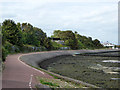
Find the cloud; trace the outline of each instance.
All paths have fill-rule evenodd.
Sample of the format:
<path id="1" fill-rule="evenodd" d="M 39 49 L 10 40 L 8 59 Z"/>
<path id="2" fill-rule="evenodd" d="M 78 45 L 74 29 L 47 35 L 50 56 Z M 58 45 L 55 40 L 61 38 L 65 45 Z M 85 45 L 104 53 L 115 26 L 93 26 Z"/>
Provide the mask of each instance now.
<path id="1" fill-rule="evenodd" d="M 0 8 L 2 11 L 2 17 L 0 20 L 1 21 L 3 21 L 8 18 L 15 20 L 17 22 L 28 22 L 37 27 L 41 28 L 50 36 L 55 29 L 68 30 L 68 29 L 71 30 L 76 31 L 80 34 L 93 37 L 93 38 L 97 38 L 103 41 L 107 41 L 109 40 L 112 42 L 116 42 L 117 30 L 117 20 L 118 14 L 117 12 L 118 0 L 19 0 L 14 0 L 16 1 L 10 0 L 8 3 L 8 0 L 2 0 L 3 2 L 0 1 Z M 110 37 L 114 35 L 114 37 L 112 38 Z"/>

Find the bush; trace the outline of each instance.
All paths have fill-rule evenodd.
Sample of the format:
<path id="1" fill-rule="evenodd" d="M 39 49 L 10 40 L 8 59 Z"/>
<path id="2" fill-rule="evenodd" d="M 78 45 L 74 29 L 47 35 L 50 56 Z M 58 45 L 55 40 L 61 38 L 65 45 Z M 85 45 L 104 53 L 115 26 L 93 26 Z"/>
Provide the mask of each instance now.
<path id="1" fill-rule="evenodd" d="M 13 47 L 12 45 L 12 51 L 13 53 L 17 53 L 21 51 L 20 50 L 18 46 L 14 45 Z"/>
<path id="2" fill-rule="evenodd" d="M 35 47 L 35 51 L 46 51 L 47 49 L 43 46 L 39 46 L 41 47 Z"/>
<path id="3" fill-rule="evenodd" d="M 5 42 L 4 48 L 9 52 L 7 53 L 11 53 L 13 51 L 12 47 L 13 45 L 11 43 L 7 42 Z"/>
<path id="4" fill-rule="evenodd" d="M 6 49 L 2 46 L 2 61 L 6 61 L 5 60 L 8 54 L 8 50 Z"/>
<path id="5" fill-rule="evenodd" d="M 24 45 L 24 46 L 20 48 L 22 52 L 29 52 L 38 51 L 42 51 L 46 50 L 46 48 L 42 46 L 38 47 L 37 47 L 30 45 Z"/>
<path id="6" fill-rule="evenodd" d="M 23 45 L 25 46 L 21 47 L 21 51 L 24 52 L 30 52 L 34 51 L 34 46 L 30 45 Z"/>
<path id="7" fill-rule="evenodd" d="M 8 51 L 9 55 L 11 53 L 15 53 L 20 52 L 20 51 L 19 47 L 10 43 L 6 41 L 4 45 L 4 48 Z"/>

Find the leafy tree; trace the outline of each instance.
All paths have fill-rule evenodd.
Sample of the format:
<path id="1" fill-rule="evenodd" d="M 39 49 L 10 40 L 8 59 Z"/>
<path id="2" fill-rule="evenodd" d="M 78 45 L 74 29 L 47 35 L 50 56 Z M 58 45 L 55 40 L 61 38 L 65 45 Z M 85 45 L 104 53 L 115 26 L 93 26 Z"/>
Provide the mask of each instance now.
<path id="1" fill-rule="evenodd" d="M 78 43 L 75 37 L 75 35 L 72 31 L 68 30 L 66 31 L 56 30 L 52 33 L 55 35 L 52 35 L 56 38 L 62 38 L 60 39 L 64 40 L 65 44 L 66 45 L 70 47 L 72 49 L 78 49 Z"/>
<path id="2" fill-rule="evenodd" d="M 78 41 L 79 48 L 87 48 L 91 49 L 98 48 L 102 48 L 103 47 L 100 42 L 98 39 L 98 41 L 94 40 L 96 41 L 92 40 L 92 37 L 88 37 L 84 36 L 81 35 L 76 32 L 75 31 L 75 36 Z"/>
<path id="3" fill-rule="evenodd" d="M 104 46 L 102 45 L 101 45 L 99 40 L 97 39 L 96 38 L 93 42 L 94 46 L 97 48 L 102 48 Z"/>
<path id="4" fill-rule="evenodd" d="M 44 39 L 47 38 L 46 32 L 45 34 L 41 29 L 40 29 L 36 27 L 32 28 L 34 29 L 34 33 L 38 42 L 37 41 L 37 45 L 42 46 L 46 45 L 45 44 L 45 43 Z"/>
<path id="5" fill-rule="evenodd" d="M 7 54 L 8 56 L 8 51 L 2 46 L 2 61 L 5 61 Z"/>
<path id="6" fill-rule="evenodd" d="M 25 38 L 23 38 L 25 41 L 24 40 L 24 44 L 33 45 L 37 46 L 38 45 L 39 47 L 38 42 L 36 38 L 35 33 L 35 32 L 33 28 L 34 28 L 31 24 L 27 23 L 29 24 L 25 23 L 23 23 L 22 26 L 23 37 Z"/>
<path id="7" fill-rule="evenodd" d="M 21 27 L 21 24 L 19 23 L 17 23 L 17 27 L 19 31 L 18 34 L 18 40 L 17 45 L 21 47 L 23 47 L 24 39 L 23 40 L 23 35 Z"/>
<path id="8" fill-rule="evenodd" d="M 53 37 L 56 38 L 60 38 L 62 33 L 62 31 L 60 30 L 56 30 L 52 33 L 54 34 Z"/>
<path id="9" fill-rule="evenodd" d="M 46 34 L 46 33 L 43 32 L 40 28 L 34 27 L 30 24 L 28 23 L 22 23 L 22 28 L 24 37 L 26 41 L 25 40 L 25 44 L 32 45 L 39 47 L 39 46 L 43 46 L 47 48 L 49 51 L 51 49 L 52 45 Z"/>
<path id="10" fill-rule="evenodd" d="M 45 41 L 44 46 L 48 49 L 46 50 L 51 50 L 53 47 L 51 42 L 49 38 L 48 40 L 47 36 L 45 39 L 44 37 L 44 43 Z"/>
<path id="11" fill-rule="evenodd" d="M 91 37 L 89 37 L 83 36 L 77 33 L 77 32 L 76 30 L 73 34 L 73 32 L 69 30 L 67 31 L 55 30 L 53 33 L 52 37 L 59 38 L 60 38 L 65 41 L 65 45 L 70 46 L 72 50 L 73 49 L 77 49 L 80 48 L 78 49 L 87 48 L 91 49 L 98 48 L 102 48 L 103 47 L 100 42 L 96 41 L 97 40 L 93 41 Z"/>
<path id="12" fill-rule="evenodd" d="M 3 45 L 4 43 L 4 39 L 6 42 L 6 40 L 11 43 L 17 45 L 18 41 L 18 35 L 19 31 L 17 27 L 17 26 L 13 20 L 6 20 L 2 23 L 2 27 L 3 41 Z"/>

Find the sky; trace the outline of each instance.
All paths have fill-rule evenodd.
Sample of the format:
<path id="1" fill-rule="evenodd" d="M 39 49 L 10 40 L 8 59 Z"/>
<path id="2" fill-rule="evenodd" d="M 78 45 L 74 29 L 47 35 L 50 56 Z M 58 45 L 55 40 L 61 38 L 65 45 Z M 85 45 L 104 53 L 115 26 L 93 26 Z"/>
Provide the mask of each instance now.
<path id="1" fill-rule="evenodd" d="M 86 37 L 91 37 L 94 39 L 98 39 L 103 42 L 104 42 L 108 41 L 115 44 L 118 44 L 118 0 L 0 0 L 0 18 L 0 23 L 1 23 L 6 19 L 10 19 L 14 20 L 17 24 L 17 22 L 24 23 L 26 22 L 31 24 L 36 27 L 40 28 L 49 36 L 51 36 L 52 35 L 54 30 L 72 30 L 73 32 L 76 31 L 81 35 L 88 36 Z"/>

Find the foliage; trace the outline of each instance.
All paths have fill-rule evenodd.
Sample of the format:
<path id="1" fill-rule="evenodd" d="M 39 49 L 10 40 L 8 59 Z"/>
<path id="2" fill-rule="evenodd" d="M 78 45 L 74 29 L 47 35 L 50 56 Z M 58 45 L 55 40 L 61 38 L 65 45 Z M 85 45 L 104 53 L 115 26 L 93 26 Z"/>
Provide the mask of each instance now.
<path id="1" fill-rule="evenodd" d="M 64 40 L 66 46 L 68 46 L 72 49 L 78 49 L 78 43 L 76 38 L 75 37 L 74 33 L 73 32 L 69 30 L 65 31 L 56 30 L 52 33 L 54 34 L 53 37 L 58 38 L 62 38 L 60 39 Z"/>
<path id="2" fill-rule="evenodd" d="M 65 45 L 59 44 L 56 42 L 51 42 L 53 47 L 53 50 L 58 50 L 62 47 L 68 47 Z"/>
<path id="3" fill-rule="evenodd" d="M 77 84 L 70 82 L 66 82 L 65 80 L 59 79 L 57 79 L 53 78 L 55 79 L 49 78 L 36 77 L 36 78 L 40 83 L 49 87 L 53 89 L 60 88 L 82 88 L 86 86 L 82 84 Z M 40 88 L 39 85 L 38 88 Z"/>
<path id="4" fill-rule="evenodd" d="M 59 38 L 63 40 L 64 40 L 66 46 L 68 46 L 72 49 L 80 49 L 89 48 L 87 49 L 101 48 L 103 47 L 98 39 L 92 40 L 92 38 L 90 37 L 83 36 L 79 34 L 75 31 L 75 33 L 73 33 L 73 32 L 68 30 L 68 31 L 55 30 L 53 33 L 53 35 L 51 37 Z"/>
<path id="5" fill-rule="evenodd" d="M 93 42 L 91 37 L 88 37 L 80 35 L 76 32 L 75 31 L 75 35 L 77 39 L 79 44 L 79 48 L 90 48 L 88 49 L 93 48 L 91 49 L 96 48 L 93 46 L 95 46 Z"/>
<path id="6" fill-rule="evenodd" d="M 93 42 L 93 43 L 96 48 L 99 47 L 97 48 L 101 47 L 99 48 L 104 47 L 99 43 L 101 42 L 97 39 L 96 38 Z"/>
<path id="7" fill-rule="evenodd" d="M 12 50 L 12 46 L 14 46 L 10 43 L 6 41 L 4 45 L 4 48 L 9 51 L 8 52 L 9 54 Z"/>
<path id="8" fill-rule="evenodd" d="M 17 26 L 13 20 L 6 20 L 2 23 L 2 27 L 3 41 L 3 45 L 5 40 L 6 41 L 7 41 L 11 43 L 11 44 L 18 45 L 18 35 L 19 31 L 17 27 Z"/>
<path id="9" fill-rule="evenodd" d="M 44 80 L 40 80 L 40 84 L 41 83 L 45 85 L 54 86 L 54 87 L 58 87 L 60 86 L 55 83 L 49 82 L 45 82 Z"/>
<path id="10" fill-rule="evenodd" d="M 48 49 L 46 50 L 51 50 L 53 46 L 52 45 L 50 39 L 49 39 L 46 37 L 45 37 L 43 42 L 44 46 Z"/>
<path id="11" fill-rule="evenodd" d="M 2 46 L 2 60 L 5 61 L 6 57 L 8 54 L 8 50 L 6 49 Z"/>
<path id="12" fill-rule="evenodd" d="M 100 48 L 104 47 L 100 44 L 100 41 L 96 39 L 94 40 L 93 41 L 91 37 L 82 36 L 77 33 L 78 32 L 73 33 L 72 31 L 68 30 L 66 31 L 56 30 L 52 33 L 55 35 L 51 36 L 52 37 L 59 38 L 64 41 L 64 45 L 53 42 L 47 37 L 46 33 L 44 33 L 42 29 L 33 26 L 29 23 L 17 23 L 17 24 L 12 20 L 9 19 L 4 21 L 3 22 L 0 27 L 2 28 L 2 34 L 0 31 L 0 35 L 2 35 L 2 39 L 2 44 L 4 48 L 2 48 L 4 52 L 3 55 L 3 57 L 8 56 L 5 54 L 7 54 L 6 52 L 11 53 L 28 51 L 26 52 L 33 51 L 50 50 L 59 49 L 61 47 L 70 47 L 71 49 L 75 49 L 92 48 Z M 3 59 L 5 59 L 4 57 Z M 31 46 L 28 46 L 29 45 Z M 33 49 L 34 48 L 36 49 Z"/>
<path id="13" fill-rule="evenodd" d="M 48 38 L 46 34 L 46 33 L 43 32 L 40 28 L 34 27 L 29 23 L 21 23 L 23 24 L 17 23 L 17 24 L 12 20 L 9 19 L 4 21 L 3 22 L 1 26 L 2 28 L 2 42 L 3 48 L 2 48 L 4 52 L 3 53 L 3 59 L 5 59 L 5 57 L 6 57 L 8 53 L 18 52 L 22 52 L 27 51 L 27 52 L 36 51 L 47 50 L 45 49 L 50 50 L 52 49 L 52 45 L 50 40 Z M 33 49 L 34 48 L 36 49 Z"/>

